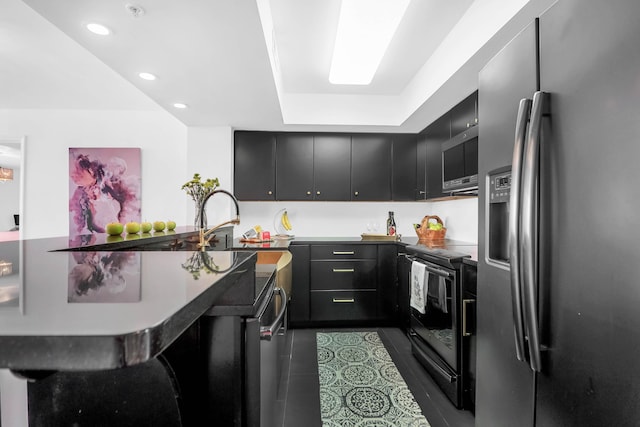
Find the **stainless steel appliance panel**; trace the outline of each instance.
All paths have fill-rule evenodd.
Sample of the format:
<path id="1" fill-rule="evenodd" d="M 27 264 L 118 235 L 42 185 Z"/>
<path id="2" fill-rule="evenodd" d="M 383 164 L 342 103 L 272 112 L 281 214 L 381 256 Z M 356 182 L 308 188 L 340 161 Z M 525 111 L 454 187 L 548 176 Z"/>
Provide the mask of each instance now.
<path id="1" fill-rule="evenodd" d="M 540 86 L 532 90 L 529 79 L 513 86 L 504 84 L 536 70 L 536 54 L 530 50 L 510 50 L 514 43 L 532 44 L 520 35 L 481 72 L 479 93 L 482 127 L 480 137 L 480 175 L 485 178 L 489 171 L 511 164 L 518 97 L 532 99 L 523 160 L 521 215 L 518 249 L 523 254 L 521 286 L 523 300 L 511 308 L 509 270 L 487 260 L 487 188 L 480 188 L 480 206 L 478 300 L 478 371 L 476 419 L 477 427 L 522 425 L 551 426 L 638 425 L 640 385 L 632 379 L 639 377 L 640 336 L 633 329 L 638 322 L 637 267 L 640 260 L 633 231 L 637 228 L 636 164 L 640 154 L 640 147 L 635 136 L 640 110 L 638 82 L 640 30 L 635 18 L 640 15 L 640 2 L 608 2 L 561 0 L 542 15 L 539 20 Z M 522 308 L 525 337 L 520 359 L 516 358 L 513 313 Z M 527 71 L 518 65 L 534 62 Z"/>
<path id="2" fill-rule="evenodd" d="M 518 425 L 524 427 L 533 425 L 534 374 L 527 366 L 517 360 L 515 345 L 510 284 L 510 273 L 508 267 L 489 262 L 489 204 L 487 198 L 489 191 L 488 174 L 498 168 L 511 164 L 512 160 L 517 108 L 520 99 L 531 95 L 538 88 L 537 61 L 537 24 L 532 23 L 504 48 L 484 67 L 479 76 L 479 119 L 483 125 L 479 131 L 479 201 L 477 341 L 476 421 L 478 427 Z M 509 224 L 503 222 L 504 229 Z"/>
<path id="3" fill-rule="evenodd" d="M 275 288 L 270 302 L 260 318 L 260 427 L 269 427 L 277 425 L 277 419 L 276 404 L 283 360 L 282 356 L 285 350 L 287 327 L 286 323 L 287 299 L 285 291 L 281 288 Z"/>
<path id="4" fill-rule="evenodd" d="M 536 423 L 541 426 L 638 425 L 640 418 L 640 383 L 633 379 L 640 378 L 640 334 L 636 331 L 639 320 L 638 266 L 640 262 L 637 240 L 639 201 L 637 167 L 640 151 L 637 135 L 637 124 L 640 119 L 640 27 L 636 19 L 640 14 L 640 1 L 607 2 L 563 0 L 540 17 L 541 89 L 550 94 L 550 119 L 546 120 L 541 148 L 540 245 L 541 260 L 539 286 L 540 333 L 542 343 L 548 350 L 542 352 L 542 370 L 537 383 Z"/>

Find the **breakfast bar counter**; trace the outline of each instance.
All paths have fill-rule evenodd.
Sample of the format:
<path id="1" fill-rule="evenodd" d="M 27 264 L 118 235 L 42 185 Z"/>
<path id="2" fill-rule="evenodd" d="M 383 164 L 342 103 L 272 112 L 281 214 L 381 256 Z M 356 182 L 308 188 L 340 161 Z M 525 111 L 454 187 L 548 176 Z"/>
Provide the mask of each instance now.
<path id="1" fill-rule="evenodd" d="M 60 248 L 59 239 L 38 239 L 14 242 L 14 249 L 22 252 L 22 280 L 18 305 L 0 308 L 0 367 L 16 370 L 72 370 L 117 368 L 143 362 L 156 356 L 219 300 L 228 291 L 243 280 L 251 280 L 250 305 L 254 302 L 253 287 L 256 254 L 249 252 L 110 252 L 104 251 L 50 252 Z M 222 272 L 206 271 L 199 259 L 204 254 L 212 264 Z"/>
<path id="2" fill-rule="evenodd" d="M 253 251 L 236 251 L 214 243 L 207 251 L 140 249 L 123 238 L 115 242 L 104 234 L 77 239 L 63 237 L 0 242 L 0 259 L 7 267 L 0 279 L 0 296 L 11 296 L 0 302 L 0 382 L 2 425 L 48 425 L 53 421 L 71 425 L 78 422 L 94 425 L 105 417 L 114 425 L 137 425 L 142 419 L 161 422 L 155 425 L 197 425 L 199 418 L 220 416 L 221 411 L 200 412 L 216 404 L 214 389 L 219 386 L 221 372 L 229 372 L 235 379 L 237 391 L 227 390 L 227 395 L 234 401 L 224 407 L 234 408 L 244 399 L 241 390 L 244 386 L 238 374 L 244 370 L 240 357 L 254 357 L 242 348 L 244 329 L 235 329 L 234 343 L 220 341 L 214 331 L 219 317 L 245 319 L 255 316 L 274 285 L 275 265 L 256 264 L 257 254 Z M 164 233 L 144 241 L 151 243 L 192 236 L 193 230 L 171 236 Z M 218 354 L 231 354 L 233 366 L 222 370 L 215 363 Z M 28 417 L 16 416 L 15 401 L 28 401 Z M 16 386 L 16 378 L 28 379 L 27 386 Z M 136 246 L 145 239 L 136 237 Z"/>

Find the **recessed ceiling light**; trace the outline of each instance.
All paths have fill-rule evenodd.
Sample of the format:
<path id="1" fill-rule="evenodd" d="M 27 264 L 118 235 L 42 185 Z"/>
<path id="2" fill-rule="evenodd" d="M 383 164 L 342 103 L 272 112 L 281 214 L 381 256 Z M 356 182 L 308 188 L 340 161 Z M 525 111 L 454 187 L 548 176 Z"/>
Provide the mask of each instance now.
<path id="1" fill-rule="evenodd" d="M 176 108 L 181 109 L 186 109 L 188 106 L 186 104 L 182 103 L 175 103 L 172 105 Z"/>
<path id="2" fill-rule="evenodd" d="M 86 28 L 93 33 L 99 35 L 108 35 L 111 33 L 110 29 L 103 25 L 96 23 L 90 23 L 86 25 Z"/>
<path id="3" fill-rule="evenodd" d="M 139 72 L 139 77 L 146 80 L 150 80 L 151 81 L 156 79 L 156 76 L 150 73 L 146 72 L 141 72 L 140 74 Z"/>
<path id="4" fill-rule="evenodd" d="M 331 84 L 342 84 L 365 85 L 370 83 L 395 32 L 404 15 L 410 0 L 342 0 L 338 26 L 329 78 Z"/>

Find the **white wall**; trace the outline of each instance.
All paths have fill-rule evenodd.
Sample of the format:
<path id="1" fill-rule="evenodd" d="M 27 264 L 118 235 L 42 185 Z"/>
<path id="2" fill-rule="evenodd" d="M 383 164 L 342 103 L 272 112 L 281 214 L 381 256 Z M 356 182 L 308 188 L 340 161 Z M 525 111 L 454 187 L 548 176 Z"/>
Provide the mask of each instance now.
<path id="1" fill-rule="evenodd" d="M 273 220 L 280 210 L 286 208 L 293 228 L 290 234 L 302 237 L 356 237 L 363 233 L 372 232 L 367 230 L 367 224 L 377 223 L 379 227 L 378 232 L 385 233 L 388 212 L 393 210 L 399 234 L 411 237 L 416 237 L 412 224 L 421 222 L 425 215 L 438 215 L 447 227 L 447 238 L 466 242 L 477 243 L 477 231 L 478 209 L 477 198 L 435 202 L 241 202 L 241 225 L 236 227 L 235 232 L 236 236 L 256 225 L 260 225 L 264 230 L 279 231 Z"/>
<path id="2" fill-rule="evenodd" d="M 179 224 L 185 224 L 187 200 L 180 187 L 189 177 L 186 166 L 187 152 L 187 128 L 166 112 L 133 111 L 73 110 L 0 110 L 0 134 L 19 137 L 26 136 L 25 149 L 25 189 L 24 212 L 21 224 L 24 239 L 68 235 L 69 226 L 68 221 L 68 147 L 141 147 L 142 165 L 142 218 L 151 221 L 173 219 Z"/>
<path id="3" fill-rule="evenodd" d="M 226 125 L 220 127 L 189 127 L 188 132 L 188 146 L 187 169 L 188 179 L 192 178 L 194 173 L 199 173 L 203 180 L 210 178 L 219 178 L 220 188 L 232 192 L 232 140 L 233 136 L 232 129 Z M 226 196 L 218 194 L 208 200 L 206 207 L 207 220 L 210 227 L 233 218 L 235 214 L 235 208 L 232 210 L 232 201 Z M 191 226 L 195 217 L 194 203 L 189 199 L 187 211 L 187 224 Z"/>

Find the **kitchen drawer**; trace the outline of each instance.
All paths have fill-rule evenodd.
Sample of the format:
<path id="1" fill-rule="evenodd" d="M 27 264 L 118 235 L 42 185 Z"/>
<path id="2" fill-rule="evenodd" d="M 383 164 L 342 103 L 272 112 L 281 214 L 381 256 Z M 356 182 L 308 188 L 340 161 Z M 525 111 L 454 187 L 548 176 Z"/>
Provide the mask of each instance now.
<path id="1" fill-rule="evenodd" d="M 359 291 L 312 291 L 310 301 L 310 312 L 311 320 L 317 321 L 360 320 L 373 319 L 377 317 L 376 306 L 376 292 L 372 290 L 363 290 Z"/>
<path id="2" fill-rule="evenodd" d="M 311 245 L 311 260 L 324 259 L 377 259 L 377 245 Z"/>
<path id="3" fill-rule="evenodd" d="M 364 289 L 375 289 L 377 285 L 377 260 L 356 260 L 352 261 L 347 260 L 343 261 L 310 261 L 310 290 Z"/>

